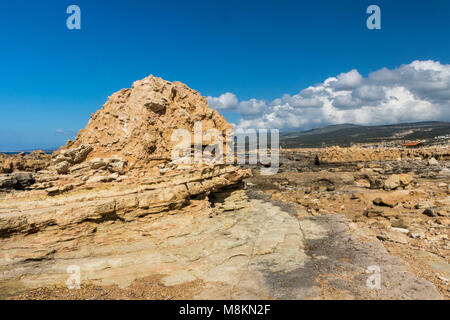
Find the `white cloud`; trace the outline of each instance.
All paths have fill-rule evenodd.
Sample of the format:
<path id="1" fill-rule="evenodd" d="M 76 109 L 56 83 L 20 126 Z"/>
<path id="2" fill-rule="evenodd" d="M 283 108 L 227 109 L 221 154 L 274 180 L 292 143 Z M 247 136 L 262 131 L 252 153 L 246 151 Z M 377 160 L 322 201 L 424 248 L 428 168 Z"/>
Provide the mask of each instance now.
<path id="1" fill-rule="evenodd" d="M 385 91 L 384 87 L 378 86 L 369 85 L 365 85 L 360 87 L 353 90 L 352 94 L 353 98 L 354 98 L 367 101 L 379 101 L 384 99 L 385 97 Z"/>
<path id="2" fill-rule="evenodd" d="M 349 90 L 357 88 L 362 82 L 363 78 L 356 69 L 354 69 L 349 72 L 338 75 L 336 80 L 333 79 L 333 80 L 329 82 L 329 86 L 332 87 L 338 91 L 341 90 Z"/>
<path id="3" fill-rule="evenodd" d="M 245 117 L 257 115 L 259 115 L 263 113 L 267 107 L 266 101 L 262 100 L 252 99 L 249 100 L 240 102 L 238 106 L 238 112 Z"/>
<path id="4" fill-rule="evenodd" d="M 440 120 L 446 121 L 450 120 L 450 65 L 446 65 L 439 62 L 429 60 L 427 61 L 416 61 L 391 70 L 383 68 L 364 77 L 355 69 L 327 79 L 322 83 L 307 88 L 292 96 L 287 94 L 272 101 L 253 99 L 239 102 L 235 95 L 231 93 L 224 94 L 217 98 L 207 97 L 210 106 L 219 110 L 234 110 L 241 114 L 242 118 L 237 125 L 238 128 L 308 129 L 323 125 L 344 123 L 367 124 L 383 124 L 413 121 Z"/>
<path id="5" fill-rule="evenodd" d="M 235 95 L 228 92 L 217 97 L 208 96 L 207 100 L 210 107 L 218 110 L 235 111 L 239 112 L 242 116 L 254 116 L 262 113 L 267 106 L 264 100 L 251 99 L 247 101 L 243 101 L 239 102 Z"/>
<path id="6" fill-rule="evenodd" d="M 297 95 L 291 96 L 287 94 L 286 94 L 282 97 L 282 101 L 289 104 L 290 105 L 297 108 L 320 108 L 323 106 L 323 102 L 319 99 L 317 98 L 312 95 L 309 98 L 307 93 L 306 96 L 301 95 Z"/>
<path id="7" fill-rule="evenodd" d="M 207 99 L 208 103 L 210 107 L 219 110 L 231 110 L 236 109 L 236 108 L 238 104 L 238 100 L 234 94 L 228 92 L 223 94 L 218 97 L 214 97 L 208 96 Z"/>

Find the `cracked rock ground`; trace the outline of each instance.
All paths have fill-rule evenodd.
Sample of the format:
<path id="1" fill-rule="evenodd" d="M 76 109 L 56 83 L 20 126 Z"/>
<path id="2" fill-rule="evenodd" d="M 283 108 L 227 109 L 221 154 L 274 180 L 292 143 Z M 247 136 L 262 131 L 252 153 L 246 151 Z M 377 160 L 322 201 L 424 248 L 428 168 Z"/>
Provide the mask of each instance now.
<path id="1" fill-rule="evenodd" d="M 195 201 L 176 214 L 165 214 L 147 221 L 130 222 L 125 225 L 114 221 L 84 227 L 75 233 L 52 235 L 39 233 L 2 241 L 2 253 L 9 255 L 1 267 L 0 291 L 3 297 L 30 298 L 34 296 L 49 298 L 120 298 L 134 288 L 139 281 L 157 282 L 166 291 L 172 288 L 176 294 L 166 298 L 223 299 L 438 299 L 442 297 L 433 284 L 407 271 L 403 261 L 390 255 L 378 240 L 365 241 L 351 231 L 351 222 L 340 215 L 330 215 L 299 217 L 295 211 L 278 203 L 245 196 L 243 191 L 235 191 L 227 196 L 240 199 L 240 209 L 216 212 L 202 201 Z M 83 290 L 70 290 L 65 287 L 68 276 L 66 270 L 69 265 L 80 266 Z M 368 289 L 366 283 L 368 277 L 367 268 L 375 264 L 381 268 L 381 290 Z"/>

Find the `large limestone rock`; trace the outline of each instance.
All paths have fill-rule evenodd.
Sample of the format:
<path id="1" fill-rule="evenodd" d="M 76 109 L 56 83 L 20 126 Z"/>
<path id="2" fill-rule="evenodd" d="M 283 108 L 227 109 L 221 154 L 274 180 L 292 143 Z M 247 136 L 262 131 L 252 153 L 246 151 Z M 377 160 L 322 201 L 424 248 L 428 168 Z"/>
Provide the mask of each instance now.
<path id="1" fill-rule="evenodd" d="M 92 116 L 86 128 L 80 131 L 75 140 L 53 154 L 52 165 L 46 170 L 40 170 L 34 177 L 29 174 L 16 174 L 0 176 L 0 188 L 28 189 L 30 184 L 36 183 L 32 190 L 38 190 L 35 197 L 31 197 L 26 191 L 0 203 L 0 238 L 16 233 L 44 231 L 48 226 L 63 228 L 85 222 L 109 220 L 130 221 L 149 215 L 179 209 L 190 202 L 191 197 L 206 196 L 223 188 L 239 184 L 250 172 L 232 165 L 216 163 L 185 165 L 171 161 L 172 148 L 179 142 L 171 139 L 174 129 L 184 129 L 193 134 L 195 121 L 201 121 L 203 132 L 209 129 L 217 129 L 225 134 L 233 128 L 216 111 L 209 108 L 206 99 L 197 92 L 178 82 L 173 83 L 151 76 L 134 83 L 131 89 L 124 89 L 112 95 L 102 109 Z"/>
<path id="2" fill-rule="evenodd" d="M 238 183 L 243 178 L 247 176 L 247 171 L 238 171 L 232 166 L 222 165 L 214 167 L 207 167 L 202 170 L 194 170 L 173 176 L 143 179 L 130 186 L 117 184 L 108 188 L 97 187 L 92 190 L 84 189 L 72 194 L 67 194 L 62 198 L 53 200 L 47 199 L 35 200 L 21 199 L 20 203 L 14 200 L 0 202 L 0 238 L 8 237 L 12 234 L 43 231 L 50 227 L 63 229 L 83 223 L 100 222 L 106 220 L 113 220 L 127 222 L 150 215 L 178 209 L 189 203 L 191 197 L 218 191 L 222 188 Z M 72 190 L 74 185 L 67 185 L 61 188 L 54 187 L 47 190 L 55 195 Z M 0 177 L 0 187 L 4 181 Z M 96 177 L 105 179 L 107 177 Z"/>
<path id="3" fill-rule="evenodd" d="M 135 83 L 132 88 L 122 90 L 112 95 L 102 109 L 92 116 L 86 128 L 80 131 L 74 142 L 70 142 L 47 159 L 46 166 L 34 173 L 16 173 L 0 174 L 0 259 L 4 253 L 12 256 L 5 261 L 0 261 L 0 296 L 7 291 L 10 283 L 19 283 L 22 276 L 36 275 L 35 265 L 28 269 L 29 262 L 35 262 L 38 267 L 44 266 L 57 255 L 64 255 L 70 250 L 93 251 L 109 250 L 109 244 L 93 242 L 91 237 L 106 226 L 117 225 L 121 239 L 116 248 L 125 251 L 130 250 L 123 244 L 133 240 L 129 238 L 130 230 L 155 222 L 148 234 L 157 233 L 168 234 L 177 228 L 190 227 L 190 222 L 181 220 L 178 225 L 157 222 L 161 217 L 182 215 L 185 209 L 195 216 L 199 214 L 195 204 L 200 202 L 205 212 L 211 213 L 209 197 L 213 199 L 215 193 L 220 193 L 234 185 L 240 185 L 242 180 L 250 175 L 250 171 L 228 164 L 214 163 L 182 164 L 171 160 L 172 148 L 179 142 L 170 140 L 175 129 L 184 129 L 193 134 L 195 121 L 201 121 L 203 133 L 209 129 L 217 129 L 226 134 L 232 127 L 216 111 L 209 108 L 205 98 L 195 91 L 178 82 L 171 83 L 151 76 Z M 246 200 L 241 191 L 223 203 L 223 207 L 218 206 L 217 211 L 230 213 L 243 208 Z M 2 171 L 9 172 L 17 167 L 0 161 Z M 44 240 L 39 243 L 29 239 L 28 234 Z M 221 232 L 211 225 L 211 233 Z M 75 241 L 70 249 L 65 245 L 70 241 Z M 142 241 L 147 236 L 146 232 L 140 235 Z M 48 240 L 58 247 L 50 248 Z M 104 232 L 106 239 L 110 238 L 109 232 Z M 24 285 L 20 283 L 17 287 L 22 291 Z M 23 274 L 15 273 L 22 268 Z M 25 244 L 19 242 L 23 240 L 30 241 Z M 18 250 L 10 250 L 14 245 Z M 80 242 L 86 240 L 87 245 Z"/>
<path id="4" fill-rule="evenodd" d="M 217 129 L 224 133 L 228 129 L 233 129 L 218 112 L 208 107 L 206 98 L 179 82 L 169 82 L 155 76 L 150 76 L 142 80 L 134 82 L 131 89 L 123 89 L 113 94 L 99 111 L 92 115 L 87 127 L 79 132 L 74 142 L 69 141 L 65 147 L 57 152 L 55 161 L 68 161 L 72 163 L 78 163 L 79 161 L 110 158 L 114 156 L 123 160 L 132 169 L 148 167 L 170 159 L 172 149 L 179 142 L 170 140 L 175 129 L 186 129 L 193 134 L 194 122 L 201 121 L 203 132 L 212 128 Z"/>

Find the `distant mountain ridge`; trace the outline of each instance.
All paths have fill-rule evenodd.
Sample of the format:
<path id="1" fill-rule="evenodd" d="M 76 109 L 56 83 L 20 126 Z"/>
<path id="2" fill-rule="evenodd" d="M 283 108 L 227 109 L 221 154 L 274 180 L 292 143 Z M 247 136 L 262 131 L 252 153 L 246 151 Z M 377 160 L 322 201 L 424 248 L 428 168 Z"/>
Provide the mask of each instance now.
<path id="1" fill-rule="evenodd" d="M 427 140 L 439 136 L 450 134 L 450 122 L 428 121 L 426 122 L 404 123 L 397 124 L 368 126 L 348 124 L 333 125 L 300 132 L 288 132 L 280 133 L 280 145 L 285 148 L 306 147 L 322 147 L 324 144 L 329 145 L 349 146 L 354 143 L 375 143 L 404 140 L 406 141 L 417 140 Z"/>
<path id="2" fill-rule="evenodd" d="M 36 148 L 34 149 L 27 149 L 12 151 L 0 151 L 1 154 L 5 154 L 9 155 L 20 154 L 20 153 L 29 154 L 33 151 L 42 151 L 47 154 L 51 154 L 59 148 L 53 148 L 49 149 L 45 148 Z"/>
<path id="3" fill-rule="evenodd" d="M 387 125 L 380 125 L 368 126 L 352 124 L 345 124 L 331 125 L 304 131 L 296 131 L 280 132 L 280 145 L 285 148 L 295 148 L 300 147 L 310 148 L 321 147 L 325 144 L 328 146 L 336 145 L 348 147 L 353 143 L 379 143 L 385 141 L 387 142 L 397 140 L 413 141 L 417 140 L 432 139 L 437 136 L 442 136 L 450 134 L 450 122 L 427 121 L 425 122 L 403 123 Z M 37 148 L 31 149 L 12 151 L 0 151 L 0 153 L 9 154 L 17 154 L 23 152 L 27 154 L 34 150 L 42 150 L 46 153 L 51 153 L 59 148 L 49 148 L 41 149 Z M 269 141 L 271 136 L 268 136 Z"/>

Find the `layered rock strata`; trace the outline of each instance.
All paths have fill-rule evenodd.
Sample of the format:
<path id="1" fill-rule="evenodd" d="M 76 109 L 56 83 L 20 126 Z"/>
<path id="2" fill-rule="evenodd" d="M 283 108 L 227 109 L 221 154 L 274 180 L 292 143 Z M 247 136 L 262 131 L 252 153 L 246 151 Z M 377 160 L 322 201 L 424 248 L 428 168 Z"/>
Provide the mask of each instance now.
<path id="1" fill-rule="evenodd" d="M 429 159 L 446 160 L 450 159 L 450 148 L 430 148 L 408 149 L 390 148 L 368 149 L 355 147 L 351 148 L 330 147 L 332 148 L 320 149 L 317 152 L 318 160 L 322 163 L 336 163 L 374 161 L 393 161 L 405 159 Z"/>
<path id="2" fill-rule="evenodd" d="M 85 222 L 100 222 L 110 220 L 129 221 L 148 215 L 181 208 L 192 197 L 205 196 L 222 188 L 237 184 L 251 173 L 235 166 L 218 163 L 198 164 L 185 164 L 172 161 L 171 152 L 177 141 L 171 141 L 174 130 L 184 129 L 193 135 L 195 123 L 201 123 L 201 134 L 210 129 L 216 129 L 224 135 L 233 128 L 214 110 L 209 108 L 205 97 L 180 82 L 170 82 L 150 76 L 142 80 L 136 81 L 130 89 L 124 89 L 112 95 L 101 109 L 92 116 L 86 128 L 80 131 L 74 141 L 68 141 L 66 145 L 54 153 L 51 160 L 42 153 L 35 154 L 34 159 L 38 154 L 47 165 L 37 166 L 33 173 L 10 173 L 0 176 L 0 191 L 9 191 L 0 195 L 0 237 L 6 237 L 18 233 L 33 233 L 51 228 L 65 228 Z"/>

